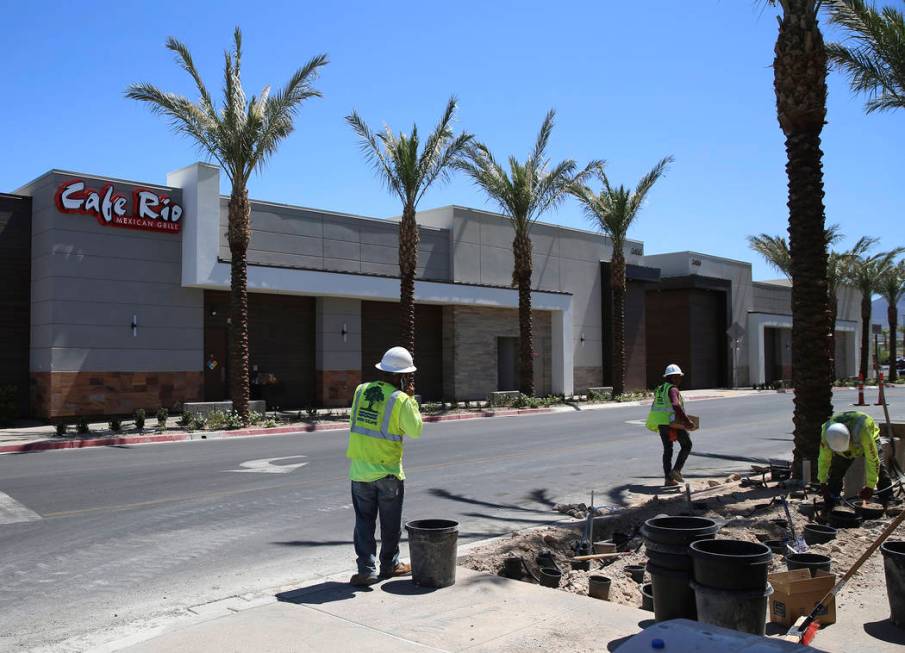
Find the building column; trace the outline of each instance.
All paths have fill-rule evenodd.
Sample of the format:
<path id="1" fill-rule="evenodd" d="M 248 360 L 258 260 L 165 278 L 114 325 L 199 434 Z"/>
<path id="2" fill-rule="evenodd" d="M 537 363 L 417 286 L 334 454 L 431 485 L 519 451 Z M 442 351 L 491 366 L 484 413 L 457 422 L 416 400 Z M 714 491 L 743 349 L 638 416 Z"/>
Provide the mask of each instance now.
<path id="1" fill-rule="evenodd" d="M 552 369 L 551 380 L 552 390 L 554 394 L 570 395 L 574 393 L 574 369 L 573 362 L 574 358 L 575 338 L 573 333 L 571 301 L 568 306 L 561 310 L 555 310 L 551 311 L 552 349 Z"/>
<path id="2" fill-rule="evenodd" d="M 319 406 L 342 407 L 350 406 L 355 388 L 362 380 L 361 309 L 361 300 L 330 297 L 317 297 L 316 304 L 316 394 Z"/>

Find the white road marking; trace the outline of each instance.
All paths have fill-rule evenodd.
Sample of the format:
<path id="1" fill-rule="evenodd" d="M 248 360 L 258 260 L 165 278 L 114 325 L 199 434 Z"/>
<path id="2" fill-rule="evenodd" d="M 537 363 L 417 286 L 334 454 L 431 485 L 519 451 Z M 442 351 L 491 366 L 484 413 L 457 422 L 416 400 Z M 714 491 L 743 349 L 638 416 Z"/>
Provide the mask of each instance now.
<path id="1" fill-rule="evenodd" d="M 0 525 L 41 520 L 41 515 L 29 509 L 5 493 L 0 492 Z"/>
<path id="2" fill-rule="evenodd" d="M 636 420 L 630 420 L 625 422 L 626 424 L 639 425 L 646 425 L 646 420 L 643 420 L 640 419 Z"/>
<path id="3" fill-rule="evenodd" d="M 278 461 L 290 459 L 303 458 L 307 456 L 301 455 L 294 456 L 258 459 L 244 462 L 240 464 L 241 469 L 223 470 L 228 472 L 267 473 L 275 474 L 280 473 L 288 473 L 293 471 L 308 464 L 307 462 L 281 465 L 273 465 L 273 461 Z"/>

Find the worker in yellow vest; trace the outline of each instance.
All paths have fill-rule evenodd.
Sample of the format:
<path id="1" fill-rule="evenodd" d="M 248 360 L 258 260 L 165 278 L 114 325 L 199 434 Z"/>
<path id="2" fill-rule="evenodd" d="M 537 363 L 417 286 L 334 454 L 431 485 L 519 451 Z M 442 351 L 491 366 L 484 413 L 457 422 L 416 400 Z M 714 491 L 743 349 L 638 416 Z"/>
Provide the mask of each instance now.
<path id="1" fill-rule="evenodd" d="M 392 347 L 374 367 L 383 372 L 381 379 L 359 385 L 355 391 L 350 418 L 350 439 L 346 455 L 350 460 L 349 474 L 355 518 L 354 541 L 358 571 L 351 579 L 351 585 L 368 586 L 386 578 L 405 575 L 411 572 L 411 565 L 399 563 L 399 542 L 401 534 L 405 475 L 402 468 L 403 437 L 420 438 L 423 427 L 419 406 L 415 398 L 398 389 L 410 387 L 407 376 L 416 371 L 411 354 L 404 347 Z M 381 531 L 380 572 L 376 569 L 378 560 L 375 534 L 378 517 Z"/>
<path id="2" fill-rule="evenodd" d="M 663 469 L 666 486 L 676 486 L 685 480 L 680 473 L 691 450 L 692 445 L 687 429 L 693 429 L 694 425 L 684 412 L 684 401 L 678 388 L 684 375 L 679 366 L 671 363 L 666 369 L 664 375 L 665 382 L 656 388 L 653 402 L 646 423 L 647 429 L 659 433 L 663 446 Z M 674 465 L 672 461 L 673 445 L 677 440 L 681 446 Z M 687 428 L 675 428 L 671 425 L 677 423 Z"/>
<path id="3" fill-rule="evenodd" d="M 892 498 L 892 486 L 891 477 L 884 460 L 880 457 L 879 429 L 874 420 L 864 412 L 852 410 L 836 414 L 822 426 L 818 462 L 818 478 L 825 501 L 825 509 L 827 513 L 835 506 L 843 489 L 843 481 L 846 473 L 855 459 L 863 456 L 865 463 L 865 486 L 859 491 L 859 497 L 864 501 L 869 501 L 877 491 L 879 501 L 885 506 Z"/>

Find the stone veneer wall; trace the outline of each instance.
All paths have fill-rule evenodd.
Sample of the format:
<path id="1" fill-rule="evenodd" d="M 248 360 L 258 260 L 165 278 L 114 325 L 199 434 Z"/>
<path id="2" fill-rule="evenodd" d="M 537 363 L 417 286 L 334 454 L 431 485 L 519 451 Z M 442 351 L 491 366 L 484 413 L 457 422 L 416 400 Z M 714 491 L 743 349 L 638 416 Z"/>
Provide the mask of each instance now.
<path id="1" fill-rule="evenodd" d="M 591 387 L 601 387 L 603 384 L 602 380 L 603 376 L 603 372 L 601 367 L 589 366 L 591 367 L 575 367 L 573 371 L 574 387 L 576 393 L 584 393 Z"/>
<path id="2" fill-rule="evenodd" d="M 109 415 L 129 415 L 139 408 L 145 409 L 150 417 L 159 408 L 164 407 L 171 411 L 180 410 L 183 402 L 201 401 L 203 397 L 203 372 L 37 372 L 32 374 L 32 410 L 36 416 L 49 419 L 82 415 L 92 416 Z"/>
<path id="3" fill-rule="evenodd" d="M 456 361 L 452 371 L 444 364 L 444 394 L 447 399 L 464 400 L 475 400 L 486 399 L 490 392 L 497 391 L 497 337 L 519 337 L 518 310 L 464 306 L 452 306 L 444 308 L 444 333 L 452 333 L 452 352 L 444 341 L 444 359 Z M 550 313 L 545 311 L 533 311 L 535 355 L 535 390 L 538 395 L 550 394 L 552 385 L 551 378 L 552 323 Z"/>

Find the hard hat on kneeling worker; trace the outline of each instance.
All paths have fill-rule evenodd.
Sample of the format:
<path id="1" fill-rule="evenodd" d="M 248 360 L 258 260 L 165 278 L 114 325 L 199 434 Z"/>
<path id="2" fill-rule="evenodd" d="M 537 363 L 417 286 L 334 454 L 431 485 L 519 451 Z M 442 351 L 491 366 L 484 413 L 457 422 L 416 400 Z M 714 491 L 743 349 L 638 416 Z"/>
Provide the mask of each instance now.
<path id="1" fill-rule="evenodd" d="M 375 365 L 376 368 L 386 372 L 393 373 L 404 374 L 413 372 L 417 369 L 414 365 L 412 356 L 408 350 L 400 346 L 390 348 L 383 356 L 382 360 Z"/>
<path id="2" fill-rule="evenodd" d="M 849 449 L 850 443 L 850 434 L 848 429 L 843 423 L 834 422 L 827 427 L 825 436 L 827 444 L 834 452 L 843 452 Z"/>
<path id="3" fill-rule="evenodd" d="M 671 364 L 667 366 L 667 367 L 663 376 L 666 377 L 677 375 L 684 376 L 684 374 L 680 368 L 677 364 Z"/>

